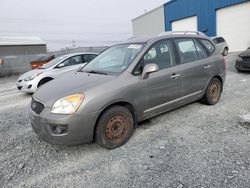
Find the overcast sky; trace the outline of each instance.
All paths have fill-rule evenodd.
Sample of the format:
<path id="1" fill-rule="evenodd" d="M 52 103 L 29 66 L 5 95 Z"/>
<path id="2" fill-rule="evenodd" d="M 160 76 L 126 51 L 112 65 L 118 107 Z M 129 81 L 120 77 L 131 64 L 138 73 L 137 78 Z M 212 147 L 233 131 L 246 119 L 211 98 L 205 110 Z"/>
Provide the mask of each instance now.
<path id="1" fill-rule="evenodd" d="M 123 40 L 132 36 L 132 27 L 131 20 L 141 14 L 165 3 L 168 0 L 0 0 L 0 36 L 39 36 L 48 43 L 48 48 L 51 50 L 59 49 L 66 46 L 71 47 L 73 40 L 76 46 L 94 46 L 109 42 Z"/>

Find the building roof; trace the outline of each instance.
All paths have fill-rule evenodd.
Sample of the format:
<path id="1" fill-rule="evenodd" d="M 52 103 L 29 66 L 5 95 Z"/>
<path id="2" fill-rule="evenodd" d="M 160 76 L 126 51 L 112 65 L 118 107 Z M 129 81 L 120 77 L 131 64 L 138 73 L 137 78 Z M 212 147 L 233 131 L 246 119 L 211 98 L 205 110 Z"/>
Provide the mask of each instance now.
<path id="1" fill-rule="evenodd" d="M 25 45 L 23 46 L 32 45 L 46 45 L 46 43 L 40 38 L 35 36 L 27 37 L 12 37 L 4 36 L 0 36 L 0 46 L 20 46 Z"/>
<path id="2" fill-rule="evenodd" d="M 137 18 L 132 19 L 132 21 L 134 21 L 149 14 L 161 8 L 163 8 L 164 5 L 161 5 L 157 7 L 149 11 L 148 11 L 141 15 L 136 17 Z"/>

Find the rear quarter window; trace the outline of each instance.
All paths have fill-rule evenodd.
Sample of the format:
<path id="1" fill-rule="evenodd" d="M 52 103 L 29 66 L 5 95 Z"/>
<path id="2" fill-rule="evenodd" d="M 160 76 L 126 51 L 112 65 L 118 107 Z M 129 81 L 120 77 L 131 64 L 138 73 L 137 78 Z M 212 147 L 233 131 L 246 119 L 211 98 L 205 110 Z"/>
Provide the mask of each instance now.
<path id="1" fill-rule="evenodd" d="M 201 43 L 205 46 L 209 53 L 212 54 L 214 52 L 215 48 L 213 44 L 208 40 L 204 39 L 200 39 Z"/>

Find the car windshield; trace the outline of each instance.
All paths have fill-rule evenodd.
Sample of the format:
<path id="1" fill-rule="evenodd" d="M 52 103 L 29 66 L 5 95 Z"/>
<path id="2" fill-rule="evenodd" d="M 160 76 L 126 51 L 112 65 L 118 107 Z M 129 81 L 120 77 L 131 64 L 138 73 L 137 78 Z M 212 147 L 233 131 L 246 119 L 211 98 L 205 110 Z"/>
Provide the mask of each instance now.
<path id="1" fill-rule="evenodd" d="M 124 44 L 118 45 L 111 47 L 102 53 L 84 67 L 80 70 L 82 71 L 91 73 L 102 74 L 109 74 L 118 75 L 120 74 L 128 67 L 145 45 L 144 43 L 138 43 L 134 44 Z"/>
<path id="2" fill-rule="evenodd" d="M 64 59 L 68 57 L 69 56 L 64 56 L 66 55 L 62 56 L 52 60 L 45 64 L 41 67 L 39 68 L 41 69 L 45 69 L 50 68 L 58 63 Z"/>

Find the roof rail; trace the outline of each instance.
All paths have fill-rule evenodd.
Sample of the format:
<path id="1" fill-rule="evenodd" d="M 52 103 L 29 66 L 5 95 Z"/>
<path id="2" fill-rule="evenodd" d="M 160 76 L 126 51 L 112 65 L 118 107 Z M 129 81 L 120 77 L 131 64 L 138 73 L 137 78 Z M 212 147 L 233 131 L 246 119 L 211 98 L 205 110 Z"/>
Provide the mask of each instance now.
<path id="1" fill-rule="evenodd" d="M 206 36 L 204 33 L 197 31 L 166 31 L 168 32 L 164 32 L 157 35 L 159 36 L 163 36 L 173 34 L 178 34 L 176 35 L 180 34 L 185 35 L 189 34 L 193 35 Z"/>

